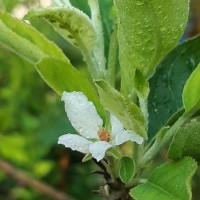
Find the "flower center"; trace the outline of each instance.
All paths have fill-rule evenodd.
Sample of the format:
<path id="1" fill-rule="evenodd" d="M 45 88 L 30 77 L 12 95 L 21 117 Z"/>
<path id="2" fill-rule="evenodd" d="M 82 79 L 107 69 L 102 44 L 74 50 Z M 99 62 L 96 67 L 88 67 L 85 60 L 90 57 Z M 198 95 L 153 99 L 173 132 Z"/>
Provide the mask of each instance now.
<path id="1" fill-rule="evenodd" d="M 110 140 L 110 132 L 108 130 L 104 129 L 100 129 L 98 132 L 98 134 L 100 141 L 102 141 L 109 142 Z"/>

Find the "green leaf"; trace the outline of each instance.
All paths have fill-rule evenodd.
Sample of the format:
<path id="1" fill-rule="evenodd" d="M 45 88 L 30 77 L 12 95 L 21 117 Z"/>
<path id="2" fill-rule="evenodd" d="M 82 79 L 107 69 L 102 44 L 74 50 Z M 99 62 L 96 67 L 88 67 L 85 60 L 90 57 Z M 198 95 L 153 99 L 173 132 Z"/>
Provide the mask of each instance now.
<path id="1" fill-rule="evenodd" d="M 101 14 L 102 22 L 104 33 L 105 50 L 105 55 L 108 55 L 108 52 L 110 40 L 110 36 L 112 31 L 114 18 L 115 18 L 113 12 L 113 0 L 107 0 L 105 1 L 99 1 L 99 3 Z"/>
<path id="2" fill-rule="evenodd" d="M 92 85 L 86 77 L 84 76 L 76 69 L 69 63 L 59 60 L 52 58 L 45 58 L 38 63 L 37 63 L 36 67 L 38 71 L 42 77 L 53 90 L 54 90 L 60 95 L 65 91 L 71 92 L 74 91 L 80 91 L 84 93 L 88 98 L 88 99 L 94 103 L 97 109 L 100 116 L 104 119 L 105 119 L 105 113 L 103 108 L 100 102 L 96 91 Z"/>
<path id="3" fill-rule="evenodd" d="M 116 159 L 116 160 L 120 160 L 122 156 L 122 153 L 118 147 L 114 147 L 116 148 L 112 148 L 107 151 L 106 155 L 109 156 L 110 156 Z"/>
<path id="4" fill-rule="evenodd" d="M 87 153 L 89 154 L 86 154 L 82 160 L 82 162 L 86 162 L 92 159 L 93 158 L 91 153 Z"/>
<path id="5" fill-rule="evenodd" d="M 138 98 L 144 99 L 144 100 L 148 98 L 149 92 L 149 84 L 146 80 L 145 78 L 140 71 L 136 70 L 135 74 L 134 83 L 137 94 L 140 97 Z"/>
<path id="6" fill-rule="evenodd" d="M 58 59 L 68 61 L 68 60 L 60 49 L 52 42 L 51 42 L 35 29 L 29 25 L 13 17 L 8 14 L 0 12 L 0 44 L 20 56 L 32 63 L 35 63 L 46 56 L 50 56 Z"/>
<path id="7" fill-rule="evenodd" d="M 129 157 L 125 156 L 126 157 L 122 157 L 120 161 L 120 165 L 119 176 L 122 181 L 123 182 L 127 184 L 131 182 L 135 173 L 135 163 L 133 159 Z"/>
<path id="8" fill-rule="evenodd" d="M 133 198 L 137 200 L 189 200 L 192 198 L 191 189 L 191 179 L 195 172 L 197 168 L 196 162 L 191 158 L 189 156 L 178 161 L 170 163 L 165 164 L 155 169 L 151 175 L 150 174 L 149 180 L 145 183 L 138 186 L 132 189 L 130 193 Z"/>
<path id="9" fill-rule="evenodd" d="M 134 72 L 137 68 L 145 77 L 150 77 L 154 71 L 156 66 L 165 55 L 175 46 L 176 46 L 183 32 L 187 22 L 189 10 L 189 0 L 151 0 L 147 1 L 143 0 L 131 0 L 127 1 L 121 0 L 115 0 L 119 26 L 118 31 L 119 47 L 122 82 L 122 90 L 126 95 L 132 93 Z"/>
<path id="10" fill-rule="evenodd" d="M 197 121 L 200 119 L 195 119 L 197 118 L 193 119 L 183 127 L 179 128 L 174 136 L 174 137 L 168 151 L 168 156 L 169 158 L 174 160 L 179 159 L 185 156 L 189 156 L 194 158 L 194 159 L 200 163 L 200 121 Z"/>
<path id="11" fill-rule="evenodd" d="M 183 102 L 186 112 L 190 111 L 193 107 L 197 106 L 197 109 L 200 109 L 200 63 L 195 70 L 193 72 L 187 81 L 184 88 L 183 93 Z"/>
<path id="12" fill-rule="evenodd" d="M 139 107 L 127 98 L 123 96 L 108 83 L 108 82 L 102 80 L 100 81 L 96 81 L 96 83 L 101 102 L 105 108 L 119 118 L 119 119 L 122 123 L 126 129 L 133 130 L 136 134 L 140 135 L 145 138 L 147 138 L 146 130 L 145 121 L 144 117 Z"/>
<path id="13" fill-rule="evenodd" d="M 187 79 L 188 79 L 190 75 L 195 68 L 200 62 L 200 37 L 196 37 L 187 41 L 180 45 L 167 55 L 167 56 L 158 67 L 154 76 L 150 80 L 150 88 L 151 88 L 148 101 L 149 121 L 149 135 L 153 136 L 166 122 L 172 114 L 178 110 L 183 107 L 182 100 L 182 96 L 183 88 Z"/>
<path id="14" fill-rule="evenodd" d="M 30 11 L 24 18 L 29 19 L 35 17 L 42 18 L 49 22 L 58 33 L 65 39 L 75 46 L 79 47 L 86 62 L 89 70 L 91 74 L 94 79 L 98 79 L 102 76 L 102 72 L 99 66 L 99 63 L 95 53 L 96 49 L 97 36 L 93 25 L 91 21 L 87 15 L 80 10 L 74 7 L 70 6 L 71 7 L 55 7 L 40 9 L 34 9 Z"/>
<path id="15" fill-rule="evenodd" d="M 35 17 L 43 18 L 53 25 L 54 29 L 67 40 L 74 45 L 87 50 L 89 50 L 94 47 L 96 39 L 96 35 L 94 29 L 90 20 L 88 16 L 78 9 L 77 9 L 73 7 L 52 7 L 50 8 L 38 9 L 34 9 L 30 11 L 29 12 L 25 17 L 25 19 L 29 19 Z"/>

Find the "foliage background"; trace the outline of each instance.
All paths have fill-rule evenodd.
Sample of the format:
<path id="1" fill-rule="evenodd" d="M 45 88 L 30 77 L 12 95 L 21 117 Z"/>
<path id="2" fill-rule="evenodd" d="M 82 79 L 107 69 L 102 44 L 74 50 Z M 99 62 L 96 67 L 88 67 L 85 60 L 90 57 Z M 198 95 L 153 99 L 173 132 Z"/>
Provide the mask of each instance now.
<path id="1" fill-rule="evenodd" d="M 57 140 L 59 136 L 65 133 L 74 131 L 67 119 L 63 104 L 60 99 L 44 82 L 36 71 L 33 66 L 1 47 L 0 50 L 0 141 L 0 158 L 9 162 L 17 169 L 25 173 L 32 178 L 45 182 L 59 190 L 69 194 L 79 200 L 83 200 L 87 199 L 92 200 L 100 199 L 90 190 L 96 190 L 102 179 L 95 175 L 89 174 L 96 169 L 93 162 L 81 163 L 82 155 L 71 151 L 57 144 Z M 0 200 L 29 200 L 36 199 L 41 200 L 49 199 L 45 195 L 36 192 L 34 188 L 27 188 L 20 181 L 16 181 L 11 177 L 7 176 L 4 172 L 0 170 Z M 54 32 L 50 26 L 43 21 L 32 20 L 32 24 L 36 27 L 50 39 L 54 41 L 66 54 L 77 68 L 84 70 L 84 65 L 79 51 L 70 45 Z M 199 0 L 193 0 L 191 4 L 191 13 L 190 18 L 186 32 L 182 40 L 200 33 L 200 4 Z M 38 2 L 31 0 L 14 0 L 10 1 L 4 0 L 0 0 L 0 9 L 14 14 L 20 16 L 21 12 L 33 6 L 37 6 Z M 89 9 L 86 3 L 88 1 L 73 0 L 74 5 L 80 8 L 89 14 Z M 108 49 L 108 38 L 110 27 L 109 20 L 104 24 L 106 43 L 106 49 Z M 102 1 L 102 10 L 104 17 L 107 13 L 108 5 L 112 1 Z M 198 183 L 199 179 L 197 175 L 194 184 L 195 191 L 198 191 Z M 198 192 L 197 194 L 193 199 L 199 199 Z M 165 158 L 161 156 L 158 162 Z"/>

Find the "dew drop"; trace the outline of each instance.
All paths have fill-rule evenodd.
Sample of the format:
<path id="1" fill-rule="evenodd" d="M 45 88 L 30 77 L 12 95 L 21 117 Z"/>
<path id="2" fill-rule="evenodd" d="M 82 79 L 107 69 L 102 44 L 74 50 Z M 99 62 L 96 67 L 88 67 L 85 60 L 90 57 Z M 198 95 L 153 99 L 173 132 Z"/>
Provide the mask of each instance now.
<path id="1" fill-rule="evenodd" d="M 135 1 L 136 5 L 140 5 L 139 6 L 144 4 L 144 2 L 140 0 L 137 0 Z"/>

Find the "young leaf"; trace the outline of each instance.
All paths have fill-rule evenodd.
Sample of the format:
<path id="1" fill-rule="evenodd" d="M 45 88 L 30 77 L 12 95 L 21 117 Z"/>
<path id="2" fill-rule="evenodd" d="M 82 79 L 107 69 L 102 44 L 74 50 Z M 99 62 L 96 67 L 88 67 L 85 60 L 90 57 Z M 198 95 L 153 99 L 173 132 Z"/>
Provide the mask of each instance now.
<path id="1" fill-rule="evenodd" d="M 200 120 L 199 122 L 197 118 L 191 120 L 191 121 L 183 127 L 180 128 L 176 133 L 169 148 L 168 153 L 168 158 L 175 160 L 179 159 L 185 156 L 190 156 L 200 163 Z"/>
<path id="2" fill-rule="evenodd" d="M 150 77 L 159 61 L 177 44 L 184 31 L 185 26 L 187 22 L 189 10 L 189 0 L 151 0 L 147 1 L 143 0 L 131 0 L 127 1 L 121 0 L 115 0 L 119 26 L 118 31 L 121 70 L 122 82 L 122 91 L 126 94 L 130 94 L 133 87 L 133 80 L 135 69 L 138 69 L 146 77 Z"/>
<path id="3" fill-rule="evenodd" d="M 101 101 L 105 108 L 112 113 L 117 117 L 118 117 L 123 124 L 126 129 L 132 130 L 137 134 L 141 135 L 142 137 L 147 138 L 145 120 L 143 115 L 139 107 L 127 98 L 123 96 L 108 83 L 108 82 L 102 80 L 100 81 L 96 81 L 97 88 L 100 98 Z"/>
<path id="4" fill-rule="evenodd" d="M 126 184 L 130 183 L 131 182 L 135 172 L 135 164 L 133 159 L 129 157 L 125 156 L 126 157 L 122 157 L 120 161 L 120 165 L 119 176 L 123 183 L 124 182 Z"/>
<path id="5" fill-rule="evenodd" d="M 186 112 L 190 111 L 192 108 L 197 106 L 196 110 L 197 109 L 200 109 L 200 63 L 195 70 L 193 72 L 187 81 L 184 88 L 183 93 L 183 102 Z"/>
<path id="6" fill-rule="evenodd" d="M 60 49 L 52 42 L 51 42 L 35 29 L 29 25 L 13 17 L 8 14 L 0 12 L 0 44 L 10 50 L 22 57 L 28 60 L 29 62 L 34 63 L 38 62 L 41 59 L 46 56 L 50 56 L 58 59 L 67 61 L 70 62 L 68 60 Z"/>
<path id="7" fill-rule="evenodd" d="M 38 71 L 42 77 L 52 89 L 56 91 L 57 93 L 61 95 L 64 91 L 72 92 L 73 91 L 80 91 L 84 93 L 88 98 L 88 99 L 94 103 L 97 109 L 100 116 L 104 119 L 105 119 L 105 115 L 104 110 L 100 102 L 96 91 L 87 78 L 86 78 L 76 69 L 69 63 L 59 60 L 52 58 L 47 58 L 47 57 L 43 59 L 38 63 L 37 63 L 36 67 Z"/>
<path id="8" fill-rule="evenodd" d="M 84 49 L 90 50 L 94 47 L 96 38 L 95 32 L 90 20 L 88 16 L 78 9 L 77 9 L 73 7 L 50 7 L 52 8 L 37 9 L 33 9 L 29 11 L 29 12 L 25 17 L 25 19 L 29 19 L 34 17 L 43 18 L 53 25 L 54 29 L 67 40 L 74 45 Z"/>
<path id="9" fill-rule="evenodd" d="M 151 175 L 150 174 L 149 180 L 145 183 L 138 186 L 132 189 L 130 193 L 133 198 L 139 200 L 190 200 L 192 196 L 191 191 L 191 179 L 195 172 L 197 168 L 196 162 L 191 158 L 189 156 L 178 161 L 170 163 L 165 164 L 155 169 Z"/>
<path id="10" fill-rule="evenodd" d="M 200 62 L 200 37 L 195 37 L 183 43 L 176 48 L 171 52 L 167 56 L 158 67 L 154 76 L 150 80 L 150 88 L 151 88 L 148 101 L 149 121 L 149 132 L 151 136 L 159 130 L 165 123 L 172 114 L 178 110 L 183 106 L 181 99 L 184 85 L 186 81 L 192 72 L 195 68 Z"/>
<path id="11" fill-rule="evenodd" d="M 56 7 L 40 9 L 34 9 L 30 11 L 29 12 L 24 18 L 29 19 L 35 17 L 42 18 L 48 21 L 53 27 L 61 36 L 72 44 L 80 48 L 80 49 L 89 68 L 90 72 L 95 79 L 97 79 L 101 78 L 102 73 L 101 68 L 98 67 L 99 63 L 98 64 L 97 59 L 94 54 L 94 48 L 96 44 L 97 36 L 96 38 L 96 33 L 93 26 L 91 21 L 88 16 L 78 9 L 74 7 L 70 6 L 71 7 Z"/>

